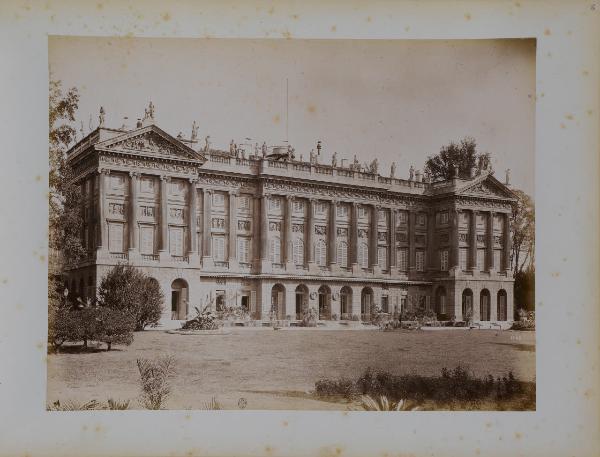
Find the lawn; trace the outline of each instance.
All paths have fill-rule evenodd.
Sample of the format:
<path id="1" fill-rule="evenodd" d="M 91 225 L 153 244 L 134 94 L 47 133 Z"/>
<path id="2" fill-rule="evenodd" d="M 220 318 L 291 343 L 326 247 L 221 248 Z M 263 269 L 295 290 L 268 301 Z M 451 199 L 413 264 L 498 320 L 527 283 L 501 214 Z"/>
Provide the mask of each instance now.
<path id="1" fill-rule="evenodd" d="M 300 329 L 281 330 L 240 328 L 223 335 L 179 335 L 156 331 L 138 332 L 131 346 L 118 346 L 109 352 L 103 351 L 80 353 L 67 352 L 48 355 L 48 403 L 56 400 L 84 402 L 89 400 L 130 399 L 132 408 L 140 408 L 136 400 L 139 394 L 137 358 L 154 358 L 164 355 L 173 355 L 176 360 L 176 374 L 172 381 L 173 391 L 167 402 L 167 409 L 202 409 L 214 396 L 224 409 L 238 409 L 238 401 L 243 397 L 247 409 L 346 409 L 346 405 L 318 400 L 308 393 L 320 378 L 358 378 L 367 367 L 397 374 L 413 373 L 428 376 L 439 376 L 443 367 L 452 368 L 460 364 L 477 376 L 487 375 L 504 376 L 511 370 L 520 381 L 535 381 L 535 332 L 476 330 L 402 331 L 396 332 Z"/>

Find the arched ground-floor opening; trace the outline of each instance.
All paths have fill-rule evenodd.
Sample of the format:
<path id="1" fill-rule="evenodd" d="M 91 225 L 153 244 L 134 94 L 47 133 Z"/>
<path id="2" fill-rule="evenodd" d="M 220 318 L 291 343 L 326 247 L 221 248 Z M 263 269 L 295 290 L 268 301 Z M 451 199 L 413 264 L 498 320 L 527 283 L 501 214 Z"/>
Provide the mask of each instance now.
<path id="1" fill-rule="evenodd" d="M 491 306 L 490 293 L 488 289 L 483 289 L 480 293 L 480 321 L 490 321 L 491 315 Z"/>
<path id="2" fill-rule="evenodd" d="M 471 289 L 468 288 L 463 291 L 462 296 L 462 311 L 463 321 L 467 321 L 473 318 L 473 293 Z"/>
<path id="3" fill-rule="evenodd" d="M 347 286 L 343 286 L 340 292 L 340 318 L 343 320 L 350 320 L 352 317 L 352 289 Z"/>
<path id="4" fill-rule="evenodd" d="M 361 319 L 366 321 L 370 320 L 374 301 L 374 295 L 373 290 L 369 287 L 364 287 L 361 292 Z"/>
<path id="5" fill-rule="evenodd" d="M 500 289 L 497 294 L 497 321 L 507 321 L 508 316 L 507 315 L 507 294 L 504 289 Z"/>
<path id="6" fill-rule="evenodd" d="M 171 283 L 171 320 L 185 320 L 188 313 L 189 290 L 188 283 L 184 279 L 178 278 Z"/>
<path id="7" fill-rule="evenodd" d="M 327 285 L 322 285 L 318 291 L 318 320 L 327 320 L 331 319 L 331 290 Z"/>
<path id="8" fill-rule="evenodd" d="M 279 319 L 283 319 L 285 314 L 285 288 L 282 284 L 278 283 L 273 286 L 271 293 L 271 314 L 274 318 Z"/>
<path id="9" fill-rule="evenodd" d="M 308 309 L 309 291 L 307 285 L 301 284 L 296 287 L 295 292 L 295 311 L 296 319 L 302 319 L 304 313 Z"/>
<path id="10" fill-rule="evenodd" d="M 438 320 L 448 320 L 447 296 L 445 287 L 439 285 L 436 290 L 435 297 L 435 309 L 436 315 Z"/>

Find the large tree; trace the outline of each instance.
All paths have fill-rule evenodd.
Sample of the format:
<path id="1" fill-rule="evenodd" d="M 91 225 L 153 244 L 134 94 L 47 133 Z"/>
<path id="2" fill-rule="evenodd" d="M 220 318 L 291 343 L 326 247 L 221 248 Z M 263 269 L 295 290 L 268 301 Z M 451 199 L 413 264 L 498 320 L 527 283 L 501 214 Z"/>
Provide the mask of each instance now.
<path id="1" fill-rule="evenodd" d="M 452 179 L 455 173 L 455 167 L 458 166 L 459 176 L 469 176 L 471 169 L 476 166 L 479 158 L 489 163 L 489 153 L 477 153 L 475 139 L 469 137 L 465 137 L 458 143 L 452 142 L 448 145 L 442 147 L 438 154 L 428 157 L 425 166 L 425 172 L 429 174 L 433 181 Z"/>
<path id="2" fill-rule="evenodd" d="M 535 260 L 535 211 L 533 199 L 523 191 L 514 188 L 513 191 L 517 197 L 517 202 L 513 206 L 510 226 L 512 239 L 511 262 L 514 278 L 519 273 L 533 267 Z"/>
<path id="3" fill-rule="evenodd" d="M 49 175 L 49 247 L 52 252 L 60 254 L 63 262 L 75 262 L 83 257 L 87 253 L 81 238 L 83 223 L 81 192 L 78 185 L 73 182 L 73 172 L 66 159 L 66 152 L 70 144 L 75 140 L 76 130 L 70 125 L 75 119 L 75 113 L 78 108 L 79 96 L 76 88 L 71 88 L 64 94 L 60 81 L 51 80 L 49 95 L 49 162 L 50 166 Z"/>

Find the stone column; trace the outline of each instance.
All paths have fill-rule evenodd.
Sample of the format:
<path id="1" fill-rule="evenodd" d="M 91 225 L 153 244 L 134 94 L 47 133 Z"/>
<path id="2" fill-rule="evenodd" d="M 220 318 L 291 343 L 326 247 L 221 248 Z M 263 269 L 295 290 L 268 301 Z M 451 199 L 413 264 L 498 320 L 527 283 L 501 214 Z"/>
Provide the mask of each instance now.
<path id="1" fill-rule="evenodd" d="M 170 177 L 161 174 L 160 179 L 160 212 L 161 210 L 160 219 L 160 240 L 161 240 L 159 252 L 159 260 L 165 260 L 169 257 L 168 234 L 168 210 L 167 185 L 170 181 Z"/>
<path id="2" fill-rule="evenodd" d="M 486 270 L 491 272 L 497 268 L 494 264 L 494 250 L 493 229 L 494 211 L 488 211 L 488 224 L 486 236 L 487 245 L 486 247 L 487 261 L 487 265 Z"/>
<path id="3" fill-rule="evenodd" d="M 460 259 L 459 248 L 460 244 L 459 235 L 459 221 L 460 213 L 457 209 L 451 210 L 451 242 L 450 263 L 449 267 L 455 269 L 459 268 Z"/>
<path id="4" fill-rule="evenodd" d="M 128 223 L 129 233 L 129 259 L 131 260 L 133 255 L 134 256 L 139 253 L 138 241 L 139 239 L 139 227 L 137 219 L 138 205 L 138 179 L 140 174 L 136 172 L 130 172 L 130 185 L 129 208 L 129 219 Z"/>
<path id="5" fill-rule="evenodd" d="M 189 245 L 188 256 L 190 260 L 190 263 L 196 263 L 198 258 L 197 221 L 197 191 L 196 186 L 197 178 L 190 178 L 189 183 L 188 216 L 189 240 Z"/>
<path id="6" fill-rule="evenodd" d="M 105 169 L 101 169 L 99 175 L 99 189 L 98 212 L 98 223 L 97 223 L 99 235 L 97 249 L 100 251 L 108 252 L 108 235 L 107 214 L 106 195 L 105 197 L 107 176 L 110 174 L 110 170 Z"/>
<path id="7" fill-rule="evenodd" d="M 439 265 L 436 261 L 435 240 L 435 212 L 433 209 L 429 209 L 427 216 L 427 247 L 426 270 L 433 271 L 431 270 L 439 269 Z"/>
<path id="8" fill-rule="evenodd" d="M 471 210 L 470 213 L 471 220 L 470 221 L 470 234 L 469 263 L 469 268 L 474 271 L 477 269 L 477 218 L 478 212 L 475 210 Z"/>
<path id="9" fill-rule="evenodd" d="M 314 248 L 313 244 L 314 240 L 314 199 L 309 198 L 307 202 L 307 221 L 305 241 L 306 255 L 309 271 L 312 267 L 313 271 L 316 267 L 314 257 Z"/>
<path id="10" fill-rule="evenodd" d="M 294 197 L 291 195 L 286 195 L 286 200 L 285 198 L 286 206 L 285 204 L 284 242 L 286 270 L 292 270 L 296 268 L 293 261 L 293 241 L 292 224 L 293 202 Z"/>
<path id="11" fill-rule="evenodd" d="M 237 193 L 234 191 L 229 191 L 229 229 L 228 240 L 229 268 L 236 267 L 237 263 Z"/>
<path id="12" fill-rule="evenodd" d="M 353 274 L 358 274 L 360 270 L 360 266 L 358 264 L 358 205 L 356 202 L 352 202 L 351 209 L 351 217 L 349 238 L 350 244 L 349 260 L 350 264 Z M 355 299 L 353 295 L 353 300 Z"/>
<path id="13" fill-rule="evenodd" d="M 501 269 L 505 271 L 509 274 L 511 269 L 510 261 L 510 257 L 512 248 L 512 241 L 510 229 L 510 213 L 505 213 L 503 223 L 503 248 L 504 252 L 503 259 L 504 263 L 502 267 L 498 265 L 498 269 Z M 512 314 L 510 314 L 508 318 L 512 318 Z M 512 300 L 510 303 L 512 306 Z"/>
<path id="14" fill-rule="evenodd" d="M 211 230 L 212 226 L 212 217 L 211 212 L 213 191 L 205 189 L 203 193 L 203 227 L 202 234 L 203 232 L 202 245 L 202 263 L 204 268 L 214 266 L 214 260 L 212 256 Z"/>
<path id="15" fill-rule="evenodd" d="M 396 210 L 390 206 L 389 211 L 389 260 L 389 266 L 390 274 L 394 274 L 397 273 L 396 268 Z"/>
<path id="16" fill-rule="evenodd" d="M 94 226 L 94 218 L 96 217 L 94 213 L 94 184 L 95 176 L 91 174 L 90 183 L 90 191 L 87 196 L 88 214 L 87 222 L 88 226 L 88 245 L 84 247 L 89 251 L 95 248 L 95 237 L 96 229 Z"/>
<path id="17" fill-rule="evenodd" d="M 270 270 L 271 266 L 269 260 L 269 240 L 268 231 L 269 227 L 268 220 L 268 213 L 269 195 L 266 194 L 261 197 L 260 210 L 260 256 L 261 266 L 262 270 Z"/>
<path id="18" fill-rule="evenodd" d="M 337 270 L 336 246 L 337 240 L 337 226 L 336 222 L 337 216 L 337 201 L 333 199 L 330 203 L 329 208 L 330 212 L 329 216 L 328 239 L 328 262 L 330 270 Z"/>
<path id="19" fill-rule="evenodd" d="M 371 217 L 369 247 L 369 264 L 373 271 L 378 270 L 378 208 L 376 205 L 372 204 L 371 207 Z"/>
<path id="20" fill-rule="evenodd" d="M 409 210 L 408 215 L 408 240 L 409 244 L 408 259 L 408 269 L 410 273 L 416 271 L 416 243 L 415 234 L 416 216 L 416 212 L 413 210 Z"/>

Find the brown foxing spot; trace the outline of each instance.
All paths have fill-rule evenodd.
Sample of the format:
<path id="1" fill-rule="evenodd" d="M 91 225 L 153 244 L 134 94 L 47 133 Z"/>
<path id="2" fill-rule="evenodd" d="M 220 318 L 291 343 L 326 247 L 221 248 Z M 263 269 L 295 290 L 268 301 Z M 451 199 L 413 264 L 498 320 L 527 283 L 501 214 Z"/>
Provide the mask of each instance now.
<path id="1" fill-rule="evenodd" d="M 104 5 L 101 3 L 97 3 L 96 7 L 98 10 L 102 10 Z"/>
<path id="2" fill-rule="evenodd" d="M 588 109 L 586 112 L 588 116 L 591 116 L 593 112 L 591 109 Z"/>
<path id="3" fill-rule="evenodd" d="M 552 272 L 551 275 L 552 277 L 556 278 L 560 276 L 560 272 L 556 271 L 557 272 Z"/>
<path id="4" fill-rule="evenodd" d="M 574 118 L 575 117 L 571 114 L 567 114 L 566 116 L 565 114 L 565 118 L 569 120 L 573 120 Z"/>
<path id="5" fill-rule="evenodd" d="M 587 70 L 583 70 L 582 73 L 584 76 L 588 76 L 589 75 L 589 71 Z"/>
<path id="6" fill-rule="evenodd" d="M 280 121 L 280 115 L 278 114 L 273 117 L 273 122 L 275 123 L 279 123 Z"/>
<path id="7" fill-rule="evenodd" d="M 372 23 L 372 19 L 371 16 L 368 16 L 366 19 L 366 21 L 370 23 L 371 21 Z"/>
<path id="8" fill-rule="evenodd" d="M 292 17 L 293 19 L 297 20 L 299 19 L 299 15 L 297 14 L 293 14 Z"/>
<path id="9" fill-rule="evenodd" d="M 171 14 L 169 12 L 165 12 L 161 14 L 161 19 L 162 17 L 163 21 L 169 21 L 171 18 Z"/>
<path id="10" fill-rule="evenodd" d="M 42 176 L 40 175 L 36 175 L 35 180 L 38 182 L 42 180 Z"/>
<path id="11" fill-rule="evenodd" d="M 336 32 L 337 30 L 337 29 L 336 25 L 332 25 L 334 26 L 331 26 L 331 32 Z"/>
<path id="12" fill-rule="evenodd" d="M 517 439 L 521 439 L 523 435 L 519 432 L 515 432 L 515 438 Z"/>
<path id="13" fill-rule="evenodd" d="M 268 11 L 268 14 L 272 15 L 273 13 L 274 15 L 275 10 L 276 9 L 272 6 Z"/>
<path id="14" fill-rule="evenodd" d="M 283 37 L 287 39 L 291 39 L 292 35 L 288 30 L 286 30 L 281 33 Z"/>
<path id="15" fill-rule="evenodd" d="M 310 104 L 309 106 L 308 104 L 307 110 L 309 113 L 314 114 L 316 111 L 316 106 L 312 104 Z"/>
<path id="16" fill-rule="evenodd" d="M 544 35 L 549 36 L 551 35 L 551 30 L 548 28 L 547 27 L 544 31 Z"/>
<path id="17" fill-rule="evenodd" d="M 560 124 L 561 129 L 565 129 L 566 127 L 567 126 L 563 123 Z"/>
<path id="18" fill-rule="evenodd" d="M 465 13 L 464 16 L 465 20 L 470 21 L 471 19 L 472 18 L 470 13 Z"/>
<path id="19" fill-rule="evenodd" d="M 287 427 L 288 425 L 288 421 L 283 421 L 282 424 L 282 426 Z"/>

